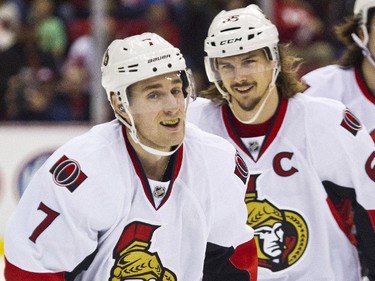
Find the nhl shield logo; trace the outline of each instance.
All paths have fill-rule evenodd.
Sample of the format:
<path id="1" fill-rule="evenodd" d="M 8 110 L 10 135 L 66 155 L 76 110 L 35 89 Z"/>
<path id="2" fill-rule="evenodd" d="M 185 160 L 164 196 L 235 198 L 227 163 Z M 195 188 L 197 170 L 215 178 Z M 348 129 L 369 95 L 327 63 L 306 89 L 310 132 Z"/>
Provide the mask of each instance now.
<path id="1" fill-rule="evenodd" d="M 166 191 L 166 188 L 163 186 L 156 186 L 153 191 L 153 194 L 155 198 L 161 198 L 165 195 Z"/>

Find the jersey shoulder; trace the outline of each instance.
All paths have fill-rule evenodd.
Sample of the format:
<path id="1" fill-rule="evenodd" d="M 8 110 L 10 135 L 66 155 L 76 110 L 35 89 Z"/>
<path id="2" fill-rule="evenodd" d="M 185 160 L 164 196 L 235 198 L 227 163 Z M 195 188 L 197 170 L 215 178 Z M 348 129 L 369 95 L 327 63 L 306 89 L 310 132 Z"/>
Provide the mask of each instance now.
<path id="1" fill-rule="evenodd" d="M 194 159 L 194 162 L 203 164 L 202 168 L 203 166 L 210 170 L 215 170 L 211 167 L 215 167 L 216 170 L 221 169 L 225 170 L 232 166 L 234 162 L 236 151 L 235 147 L 227 140 L 221 137 L 205 131 L 193 124 L 187 123 L 186 131 L 186 135 L 184 145 L 187 149 L 190 159 Z M 210 171 L 205 172 L 211 173 Z"/>
<path id="2" fill-rule="evenodd" d="M 314 97 L 303 94 L 300 94 L 291 99 L 292 109 L 295 117 L 299 116 L 300 119 L 304 120 L 305 132 L 310 135 L 313 139 L 317 138 L 336 139 L 342 137 L 356 136 L 357 134 L 363 127 L 359 119 L 340 101 L 329 98 L 321 97 Z"/>
<path id="3" fill-rule="evenodd" d="M 344 68 L 338 65 L 329 65 L 324 67 L 314 70 L 302 76 L 301 81 L 308 87 L 305 93 L 312 96 L 324 96 L 332 98 L 339 100 L 343 100 L 345 93 L 351 86 L 352 81 L 354 78 L 354 68 Z"/>
<path id="4" fill-rule="evenodd" d="M 184 143 L 184 154 L 188 160 L 187 161 L 192 165 L 194 170 L 203 175 L 208 179 L 213 180 L 221 185 L 226 182 L 230 182 L 236 179 L 239 188 L 242 190 L 243 184 L 247 181 L 248 173 L 248 167 L 231 143 L 222 137 L 204 131 L 193 124 L 188 123 L 186 129 L 187 133 Z"/>
<path id="5" fill-rule="evenodd" d="M 347 75 L 353 71 L 353 68 L 345 68 L 339 65 L 334 64 L 318 68 L 307 73 L 301 77 L 302 82 L 303 82 L 311 86 L 312 85 L 319 84 L 326 81 L 330 81 L 332 79 L 337 79 L 337 77 L 339 77 Z"/>
<path id="6" fill-rule="evenodd" d="M 333 99 L 326 97 L 314 96 L 306 95 L 305 93 L 301 93 L 290 99 L 291 104 L 294 104 L 293 107 L 294 108 L 305 116 L 305 120 L 307 120 L 307 123 L 311 122 L 318 123 L 323 120 L 326 122 L 330 122 L 330 120 L 341 117 L 346 108 L 346 107 L 341 101 Z"/>
<path id="7" fill-rule="evenodd" d="M 96 154 L 103 150 L 110 149 L 117 143 L 122 139 L 121 126 L 115 119 L 113 121 L 97 125 L 93 127 L 87 132 L 79 136 L 73 138 L 58 149 L 57 152 L 61 151 L 65 151 L 76 155 L 80 157 L 88 157 L 93 154 Z"/>
<path id="8" fill-rule="evenodd" d="M 198 125 L 204 122 L 210 118 L 207 117 L 217 114 L 220 110 L 220 106 L 216 104 L 210 100 L 205 98 L 198 97 L 198 98 L 191 102 L 189 105 L 187 112 L 187 119 L 188 121 Z"/>
<path id="9" fill-rule="evenodd" d="M 127 154 L 122 134 L 121 125 L 116 121 L 102 124 L 95 126 L 86 133 L 80 136 L 75 137 L 59 148 L 47 159 L 42 170 L 43 175 L 45 176 L 59 168 L 66 167 L 77 167 L 85 176 L 86 180 L 82 182 L 82 185 L 90 185 L 102 188 L 106 182 L 112 182 L 114 175 L 124 175 L 124 170 L 128 173 L 129 158 L 123 156 Z M 114 181 L 113 188 L 117 185 Z"/>
<path id="10" fill-rule="evenodd" d="M 187 122 L 186 131 L 186 135 L 185 142 L 190 146 L 194 147 L 196 150 L 209 153 L 213 152 L 222 153 L 229 153 L 227 152 L 233 153 L 235 150 L 234 146 L 230 142 L 225 139 L 221 137 L 205 131 L 201 129 L 193 123 Z"/>

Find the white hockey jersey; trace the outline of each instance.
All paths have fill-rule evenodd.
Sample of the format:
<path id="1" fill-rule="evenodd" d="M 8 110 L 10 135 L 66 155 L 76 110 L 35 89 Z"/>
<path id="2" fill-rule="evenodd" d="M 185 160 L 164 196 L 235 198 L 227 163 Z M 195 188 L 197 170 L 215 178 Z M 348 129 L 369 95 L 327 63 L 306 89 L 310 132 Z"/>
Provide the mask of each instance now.
<path id="1" fill-rule="evenodd" d="M 375 270 L 375 147 L 369 135 L 361 127 L 357 119 L 339 101 L 323 98 L 314 98 L 301 94 L 289 99 L 283 99 L 267 133 L 264 138 L 240 138 L 233 128 L 233 115 L 227 105 L 219 107 L 209 100 L 200 98 L 190 104 L 187 119 L 205 130 L 230 140 L 235 146 L 245 161 L 251 174 L 245 198 L 248 210 L 248 224 L 253 227 L 259 257 L 258 280 L 288 281 L 360 281 L 360 268 L 355 239 L 350 227 L 350 216 L 345 213 L 339 214 L 340 204 L 348 204 L 343 198 L 348 198 L 355 208 L 357 215 L 363 213 L 356 226 L 362 244 L 367 251 L 369 267 Z"/>
<path id="2" fill-rule="evenodd" d="M 312 72 L 306 74 L 300 79 L 310 87 L 305 92 L 305 93 L 312 96 L 319 96 L 331 98 L 341 101 L 356 115 L 365 126 L 370 133 L 375 143 L 375 96 L 372 95 L 361 75 L 359 69 L 353 68 L 344 69 L 338 65 L 330 65 L 312 71 Z"/>
<path id="3" fill-rule="evenodd" d="M 201 280 L 207 243 L 223 247 L 234 248 L 252 239 L 253 231 L 246 223 L 246 207 L 243 200 L 247 178 L 247 169 L 230 143 L 216 136 L 204 132 L 191 124 L 187 125 L 184 143 L 171 160 L 175 164 L 171 181 L 149 183 L 132 148 L 126 138 L 124 128 L 116 120 L 108 123 L 96 126 L 87 133 L 70 141 L 57 150 L 38 171 L 25 191 L 15 212 L 8 223 L 5 235 L 5 257 L 10 264 L 31 272 L 66 272 L 65 280 L 103 281 L 128 280 L 164 280 L 195 281 Z M 254 275 L 251 280 L 257 280 Z"/>

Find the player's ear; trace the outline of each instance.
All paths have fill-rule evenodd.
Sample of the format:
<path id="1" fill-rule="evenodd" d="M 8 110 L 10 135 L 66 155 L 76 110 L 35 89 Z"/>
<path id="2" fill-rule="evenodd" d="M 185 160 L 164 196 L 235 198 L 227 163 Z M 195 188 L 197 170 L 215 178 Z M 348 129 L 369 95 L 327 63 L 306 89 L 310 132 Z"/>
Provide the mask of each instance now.
<path id="1" fill-rule="evenodd" d="M 120 102 L 113 91 L 112 93 L 111 91 L 110 96 L 112 108 L 116 111 L 117 115 L 118 114 L 125 118 L 127 121 L 128 115 L 125 110 L 123 105 Z"/>
<path id="2" fill-rule="evenodd" d="M 356 31 L 356 33 L 361 40 L 365 39 L 364 38 L 364 32 L 362 28 L 360 27 L 362 26 L 359 26 Z"/>

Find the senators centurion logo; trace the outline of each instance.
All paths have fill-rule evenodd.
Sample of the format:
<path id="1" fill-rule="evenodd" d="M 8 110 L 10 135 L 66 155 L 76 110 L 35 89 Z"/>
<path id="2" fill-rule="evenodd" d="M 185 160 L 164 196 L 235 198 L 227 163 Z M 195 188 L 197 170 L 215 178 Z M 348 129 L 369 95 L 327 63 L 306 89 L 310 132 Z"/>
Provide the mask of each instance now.
<path id="1" fill-rule="evenodd" d="M 254 230 L 254 238 L 257 246 L 258 258 L 258 265 L 274 272 L 280 271 L 291 266 L 299 260 L 305 252 L 308 242 L 309 235 L 307 225 L 302 216 L 293 210 L 281 209 L 276 206 L 266 199 L 262 200 L 258 200 L 255 186 L 248 188 L 245 199 L 248 215 L 247 224 L 251 226 Z M 256 179 L 258 175 L 251 175 L 249 183 L 255 185 Z"/>
<path id="2" fill-rule="evenodd" d="M 160 226 L 157 226 L 136 221 L 131 223 L 125 227 L 117 244 L 113 252 L 113 257 L 115 261 L 111 271 L 111 276 L 108 281 L 142 280 L 178 281 L 175 274 L 163 265 L 157 253 L 153 253 L 149 251 L 152 236 L 154 232 Z"/>

